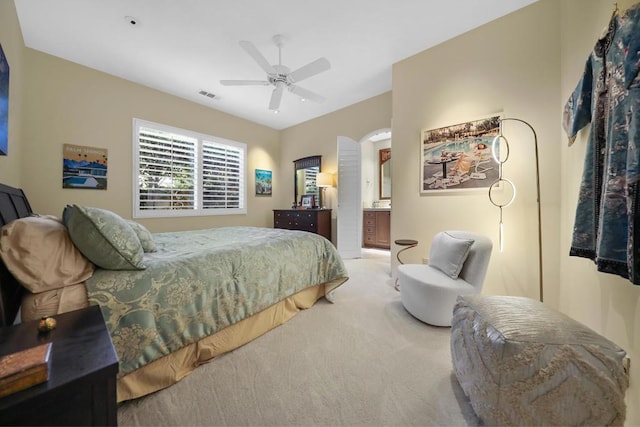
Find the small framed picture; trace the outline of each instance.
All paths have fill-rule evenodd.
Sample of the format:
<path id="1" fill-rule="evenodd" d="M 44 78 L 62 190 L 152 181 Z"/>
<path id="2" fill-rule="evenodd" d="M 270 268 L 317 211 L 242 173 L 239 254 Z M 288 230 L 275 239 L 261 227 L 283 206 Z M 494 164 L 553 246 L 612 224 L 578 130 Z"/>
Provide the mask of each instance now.
<path id="1" fill-rule="evenodd" d="M 315 195 L 306 194 L 301 196 L 301 207 L 306 209 L 310 209 L 314 207 L 315 205 Z"/>
<path id="2" fill-rule="evenodd" d="M 255 169 L 255 194 L 259 196 L 272 196 L 272 171 L 268 170 Z"/>

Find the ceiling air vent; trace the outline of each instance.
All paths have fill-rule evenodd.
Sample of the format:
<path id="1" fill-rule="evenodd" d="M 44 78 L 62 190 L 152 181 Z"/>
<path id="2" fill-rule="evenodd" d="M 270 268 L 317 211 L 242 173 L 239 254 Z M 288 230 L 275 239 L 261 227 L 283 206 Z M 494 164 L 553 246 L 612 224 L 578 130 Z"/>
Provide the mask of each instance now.
<path id="1" fill-rule="evenodd" d="M 217 96 L 215 94 L 204 90 L 200 90 L 199 93 L 199 94 L 213 99 L 214 98 Z"/>

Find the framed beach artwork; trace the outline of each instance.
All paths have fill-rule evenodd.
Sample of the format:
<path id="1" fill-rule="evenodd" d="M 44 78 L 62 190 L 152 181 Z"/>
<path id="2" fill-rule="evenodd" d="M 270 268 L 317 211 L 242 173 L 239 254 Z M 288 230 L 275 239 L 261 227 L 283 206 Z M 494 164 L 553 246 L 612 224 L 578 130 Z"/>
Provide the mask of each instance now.
<path id="1" fill-rule="evenodd" d="M 255 194 L 262 196 L 272 196 L 272 171 L 268 170 L 256 169 L 255 172 Z"/>
<path id="2" fill-rule="evenodd" d="M 9 64 L 0 44 L 0 155 L 4 156 L 8 155 L 8 126 L 9 104 Z"/>
<path id="3" fill-rule="evenodd" d="M 68 144 L 63 144 L 63 175 L 62 184 L 63 188 L 107 190 L 107 185 L 108 153 L 107 149 L 101 148 Z"/>
<path id="4" fill-rule="evenodd" d="M 452 191 L 481 189 L 487 190 L 498 177 L 499 169 L 499 164 L 495 159 L 492 150 L 496 150 L 496 155 L 499 159 L 499 142 L 492 147 L 493 140 L 499 133 L 501 114 L 491 116 L 466 122 L 433 129 L 421 131 L 421 179 L 420 190 L 421 194 L 435 194 Z"/>

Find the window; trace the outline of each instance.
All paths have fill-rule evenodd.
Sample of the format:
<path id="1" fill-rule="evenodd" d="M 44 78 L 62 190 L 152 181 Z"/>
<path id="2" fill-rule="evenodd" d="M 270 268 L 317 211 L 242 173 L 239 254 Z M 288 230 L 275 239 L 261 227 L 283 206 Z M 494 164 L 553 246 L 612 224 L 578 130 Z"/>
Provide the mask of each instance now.
<path id="1" fill-rule="evenodd" d="M 232 214 L 246 214 L 246 144 L 171 127 L 134 118 L 133 127 L 134 169 L 134 218 Z"/>

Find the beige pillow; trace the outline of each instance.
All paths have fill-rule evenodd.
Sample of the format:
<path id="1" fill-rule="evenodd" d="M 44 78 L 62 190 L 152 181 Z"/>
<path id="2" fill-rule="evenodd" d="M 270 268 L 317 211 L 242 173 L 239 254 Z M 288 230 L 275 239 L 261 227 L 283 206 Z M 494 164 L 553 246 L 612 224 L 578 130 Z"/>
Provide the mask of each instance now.
<path id="1" fill-rule="evenodd" d="M 83 256 L 70 239 L 67 229 L 57 218 L 49 216 L 33 216 L 15 220 L 1 228 L 0 235 L 0 255 L 7 268 L 18 281 L 32 293 L 37 293 L 82 282 L 90 278 L 95 268 L 88 259 Z"/>
<path id="2" fill-rule="evenodd" d="M 80 283 L 35 294 L 31 293 L 25 293 L 21 305 L 21 318 L 22 322 L 40 319 L 44 316 L 53 316 L 87 307 L 89 306 L 86 287 L 84 283 Z"/>

